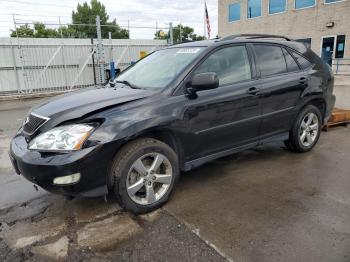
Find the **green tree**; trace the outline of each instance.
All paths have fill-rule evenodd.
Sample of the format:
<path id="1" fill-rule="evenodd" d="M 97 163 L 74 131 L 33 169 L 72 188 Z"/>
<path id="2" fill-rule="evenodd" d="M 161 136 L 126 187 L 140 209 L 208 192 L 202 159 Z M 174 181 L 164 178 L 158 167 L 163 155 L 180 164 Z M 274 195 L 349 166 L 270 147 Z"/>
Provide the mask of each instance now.
<path id="1" fill-rule="evenodd" d="M 66 38 L 87 38 L 96 37 L 96 16 L 99 15 L 101 20 L 101 29 L 103 38 L 108 38 L 110 31 L 112 34 L 112 38 L 129 38 L 129 34 L 127 30 L 123 29 L 117 24 L 116 19 L 109 21 L 109 17 L 106 12 L 105 6 L 96 0 L 91 0 L 90 5 L 87 3 L 77 5 L 77 10 L 72 12 L 72 19 L 73 25 L 63 26 L 57 29 L 46 28 L 45 24 L 39 22 L 35 23 L 32 29 L 28 24 L 22 25 L 16 30 L 11 30 L 10 36 L 13 37 L 19 36 L 20 37 L 43 38 L 54 38 L 62 36 Z M 75 25 L 73 24 L 90 24 L 88 25 Z"/>
<path id="2" fill-rule="evenodd" d="M 26 25 L 21 25 L 20 27 L 15 30 L 11 30 L 11 32 L 10 36 L 13 37 L 17 37 L 18 34 L 18 37 L 27 37 L 31 38 L 34 37 L 34 30 L 31 28 L 30 28 L 28 24 L 24 24 Z"/>
<path id="3" fill-rule="evenodd" d="M 94 25 L 96 21 L 96 16 L 99 15 L 100 17 L 102 27 L 101 28 L 103 38 L 107 38 L 110 31 L 113 38 L 130 38 L 127 30 L 123 29 L 117 24 L 115 18 L 113 21 L 109 21 L 109 17 L 106 11 L 105 6 L 96 0 L 91 0 L 90 5 L 86 2 L 77 5 L 77 10 L 72 12 L 72 20 L 73 24 L 87 24 Z M 78 32 L 84 33 L 88 37 L 96 37 L 96 26 L 78 25 L 72 25 L 72 27 Z"/>
<path id="4" fill-rule="evenodd" d="M 46 26 L 42 23 L 35 23 L 34 26 L 34 33 L 33 37 L 36 38 L 54 38 L 58 37 L 58 31 L 55 29 L 46 28 Z"/>
<path id="5" fill-rule="evenodd" d="M 173 27 L 173 37 L 174 43 L 179 43 L 183 42 L 196 41 L 204 40 L 205 38 L 206 37 L 196 35 L 193 28 L 179 24 L 177 26 Z M 157 31 L 155 35 L 155 39 L 169 39 L 169 34 L 171 33 L 165 33 L 160 30 L 158 31 Z"/>

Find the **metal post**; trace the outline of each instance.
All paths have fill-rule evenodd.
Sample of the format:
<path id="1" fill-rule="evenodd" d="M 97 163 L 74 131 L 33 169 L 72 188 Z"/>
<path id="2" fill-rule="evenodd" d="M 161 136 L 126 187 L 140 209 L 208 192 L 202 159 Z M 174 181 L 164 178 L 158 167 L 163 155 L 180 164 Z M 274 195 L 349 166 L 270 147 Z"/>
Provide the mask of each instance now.
<path id="1" fill-rule="evenodd" d="M 128 38 L 130 39 L 131 38 L 130 35 L 130 22 L 128 19 Z"/>
<path id="2" fill-rule="evenodd" d="M 68 88 L 68 84 L 67 73 L 65 60 L 64 51 L 64 47 L 63 34 L 61 24 L 61 19 L 59 15 L 59 24 L 61 39 L 61 48 L 62 46 L 61 54 L 63 55 L 61 55 L 63 66 L 63 70 L 65 82 L 66 88 Z"/>
<path id="3" fill-rule="evenodd" d="M 204 39 L 206 39 L 206 5 L 205 0 L 203 4 L 204 10 L 203 14 L 204 12 L 204 19 L 203 23 L 204 27 Z"/>
<path id="4" fill-rule="evenodd" d="M 159 39 L 158 32 L 158 23 L 156 20 L 156 32 L 155 36 L 156 34 L 156 39 Z"/>
<path id="5" fill-rule="evenodd" d="M 171 21 L 169 24 L 170 41 L 170 45 L 173 45 L 174 41 L 173 36 L 173 24 Z"/>
<path id="6" fill-rule="evenodd" d="M 11 43 L 11 49 L 12 57 L 13 65 L 15 76 L 16 85 L 18 90 L 20 90 L 20 85 L 18 75 L 16 60 L 15 56 L 14 47 L 12 43 L 11 37 L 10 39 Z"/>
<path id="7" fill-rule="evenodd" d="M 336 70 L 336 74 L 338 74 L 339 66 L 339 59 L 335 60 L 337 61 Z"/>
<path id="8" fill-rule="evenodd" d="M 104 52 L 102 42 L 102 37 L 100 20 L 100 16 L 96 16 L 96 21 L 97 39 L 97 56 L 99 73 L 99 77 L 98 81 L 100 86 L 102 86 L 105 82 L 105 71 L 104 64 L 105 66 L 104 56 Z"/>
<path id="9" fill-rule="evenodd" d="M 14 26 L 16 34 L 17 42 L 17 46 L 20 58 L 21 63 L 22 77 L 23 75 L 24 88 L 27 89 L 26 87 L 27 87 L 26 75 L 24 71 L 24 60 L 23 62 L 24 57 L 23 50 L 22 50 L 19 42 L 19 38 L 17 28 L 15 16 L 15 14 L 12 14 Z M 22 92 L 22 89 L 20 85 L 18 87 L 18 91 L 19 93 Z"/>
<path id="10" fill-rule="evenodd" d="M 180 22 L 179 27 L 179 42 L 182 43 L 182 32 L 181 28 L 182 26 Z"/>
<path id="11" fill-rule="evenodd" d="M 97 85 L 96 76 L 95 62 L 94 53 L 92 53 L 92 64 L 93 70 L 94 83 L 95 87 Z M 94 48 L 93 46 L 94 42 L 93 37 L 91 37 L 91 46 L 92 44 L 91 52 L 93 52 Z"/>
<path id="12" fill-rule="evenodd" d="M 110 80 L 114 80 L 115 76 L 115 65 L 113 59 L 113 54 L 112 49 L 113 51 L 112 42 L 112 36 L 110 31 L 109 33 L 109 37 L 110 51 L 109 55 L 110 67 Z"/>

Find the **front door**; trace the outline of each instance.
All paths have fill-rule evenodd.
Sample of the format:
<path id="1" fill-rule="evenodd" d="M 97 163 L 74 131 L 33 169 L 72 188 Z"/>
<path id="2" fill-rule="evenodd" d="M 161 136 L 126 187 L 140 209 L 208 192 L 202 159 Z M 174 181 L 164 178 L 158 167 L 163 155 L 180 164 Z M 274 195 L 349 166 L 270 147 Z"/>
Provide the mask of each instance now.
<path id="1" fill-rule="evenodd" d="M 252 73 L 248 53 L 245 45 L 237 45 L 221 48 L 209 55 L 203 63 L 194 71 L 192 75 L 208 72 L 214 72 L 218 75 L 219 81 L 219 88 L 211 90 L 200 91 L 197 98 L 188 100 L 185 114 L 188 119 L 191 139 L 186 147 L 186 154 L 189 160 L 213 153 L 255 142 L 258 138 L 260 121 L 260 114 L 259 99 L 255 92 L 257 81 L 252 79 Z"/>
<path id="2" fill-rule="evenodd" d="M 324 37 L 322 38 L 321 57 L 323 60 L 331 66 L 333 57 L 335 42 L 335 38 L 334 36 L 330 36 L 328 37 Z"/>

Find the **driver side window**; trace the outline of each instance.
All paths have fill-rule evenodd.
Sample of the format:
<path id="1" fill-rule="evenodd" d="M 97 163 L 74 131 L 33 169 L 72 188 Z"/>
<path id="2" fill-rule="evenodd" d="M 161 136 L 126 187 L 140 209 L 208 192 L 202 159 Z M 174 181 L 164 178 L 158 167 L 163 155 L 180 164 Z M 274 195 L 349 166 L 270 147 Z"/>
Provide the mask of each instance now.
<path id="1" fill-rule="evenodd" d="M 221 86 L 251 79 L 251 70 L 247 51 L 245 46 L 233 46 L 231 47 L 227 47 L 219 50 L 210 55 L 195 71 L 195 74 L 211 72 L 215 72 L 219 79 L 219 85 Z"/>

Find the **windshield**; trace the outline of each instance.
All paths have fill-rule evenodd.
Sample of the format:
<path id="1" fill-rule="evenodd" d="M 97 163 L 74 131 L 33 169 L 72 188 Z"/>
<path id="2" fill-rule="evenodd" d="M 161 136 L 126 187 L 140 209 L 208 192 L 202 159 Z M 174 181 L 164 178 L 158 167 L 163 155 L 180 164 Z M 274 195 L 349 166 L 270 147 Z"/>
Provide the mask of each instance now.
<path id="1" fill-rule="evenodd" d="M 188 48 L 173 48 L 160 50 L 153 53 L 141 60 L 132 67 L 123 72 L 116 79 L 116 81 L 125 82 L 137 88 L 148 89 L 163 89 L 175 79 L 201 52 L 205 48 L 201 47 L 190 47 Z"/>

